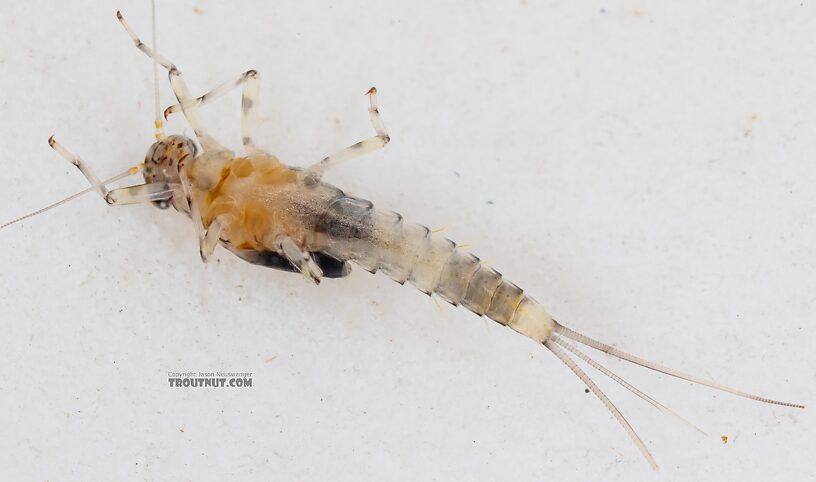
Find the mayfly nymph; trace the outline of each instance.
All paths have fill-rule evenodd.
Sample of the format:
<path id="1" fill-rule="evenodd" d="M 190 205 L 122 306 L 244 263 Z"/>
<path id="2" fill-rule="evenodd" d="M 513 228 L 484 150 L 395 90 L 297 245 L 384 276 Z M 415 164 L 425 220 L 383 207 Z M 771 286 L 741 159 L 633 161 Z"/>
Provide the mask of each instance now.
<path id="1" fill-rule="evenodd" d="M 161 118 L 156 119 L 156 142 L 148 149 L 144 163 L 109 179 L 100 180 L 86 163 L 51 137 L 48 144 L 79 169 L 91 185 L 89 189 L 49 207 L 0 226 L 2 228 L 93 190 L 109 204 L 151 203 L 163 209 L 171 207 L 190 218 L 197 234 L 201 258 L 206 262 L 219 245 L 250 263 L 299 274 L 311 282 L 348 276 L 352 263 L 372 273 L 382 272 L 400 284 L 409 283 L 421 291 L 491 319 L 546 347 L 583 381 L 615 417 L 652 467 L 658 468 L 654 458 L 629 423 L 590 377 L 573 360 L 577 357 L 665 413 L 677 415 L 669 409 L 596 362 L 576 347 L 573 341 L 649 369 L 757 401 L 803 409 L 802 405 L 759 397 L 650 362 L 578 333 L 554 320 L 538 302 L 491 267 L 450 240 L 422 225 L 407 223 L 398 213 L 376 209 L 369 201 L 349 195 L 322 180 L 325 173 L 335 165 L 384 147 L 391 140 L 378 110 L 377 89 L 367 90 L 370 120 L 375 134 L 305 168 L 290 167 L 256 145 L 260 74 L 251 69 L 197 98 L 191 95 L 178 67 L 141 41 L 118 11 L 117 17 L 138 49 L 168 71 L 169 81 L 178 103 L 164 110 L 164 117 L 181 111 L 195 134 L 192 138 L 180 135 L 163 136 Z M 206 130 L 199 117 L 200 108 L 239 86 L 242 90 L 241 133 L 244 156 L 238 156 L 217 142 Z M 112 190 L 107 185 L 142 171 L 146 183 Z"/>

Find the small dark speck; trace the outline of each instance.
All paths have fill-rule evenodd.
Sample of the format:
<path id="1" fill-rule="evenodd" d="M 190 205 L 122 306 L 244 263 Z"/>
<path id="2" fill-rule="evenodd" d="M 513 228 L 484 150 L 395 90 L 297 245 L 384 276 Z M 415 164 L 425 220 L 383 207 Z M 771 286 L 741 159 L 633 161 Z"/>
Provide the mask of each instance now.
<path id="1" fill-rule="evenodd" d="M 460 173 L 459 172 L 454 170 L 455 171 L 452 171 L 455 176 L 460 177 Z"/>
<path id="2" fill-rule="evenodd" d="M 590 393 L 590 389 L 589 388 L 585 388 L 584 392 L 587 394 Z"/>
<path id="3" fill-rule="evenodd" d="M 604 8 L 601 8 L 600 11 L 601 14 L 606 14 L 607 12 L 608 11 Z"/>
<path id="4" fill-rule="evenodd" d="M 485 202 L 489 205 L 493 205 L 495 204 L 494 201 L 490 200 L 488 200 Z"/>

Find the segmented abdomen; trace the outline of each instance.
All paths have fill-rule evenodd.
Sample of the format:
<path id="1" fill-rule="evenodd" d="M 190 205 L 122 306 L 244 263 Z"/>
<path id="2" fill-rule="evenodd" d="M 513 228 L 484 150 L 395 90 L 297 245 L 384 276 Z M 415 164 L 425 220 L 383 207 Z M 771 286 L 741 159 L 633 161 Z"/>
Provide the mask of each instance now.
<path id="1" fill-rule="evenodd" d="M 370 201 L 343 195 L 333 201 L 322 217 L 320 228 L 326 235 L 326 251 L 340 259 L 352 261 L 371 272 L 382 271 L 400 284 L 408 282 L 427 294 L 435 294 L 454 305 L 462 305 L 478 315 L 484 315 L 538 341 L 546 340 L 552 330 L 552 319 L 537 302 L 525 295 L 522 289 L 504 279 L 500 273 L 483 263 L 474 255 L 458 248 L 454 242 L 430 231 L 423 225 L 405 223 L 401 215 L 393 212 L 376 210 Z"/>

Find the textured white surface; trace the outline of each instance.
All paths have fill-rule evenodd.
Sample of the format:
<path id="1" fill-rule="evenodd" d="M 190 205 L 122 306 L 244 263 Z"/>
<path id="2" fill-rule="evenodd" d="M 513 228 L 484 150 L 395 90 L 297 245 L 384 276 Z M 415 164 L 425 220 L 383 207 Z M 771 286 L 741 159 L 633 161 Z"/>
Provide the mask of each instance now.
<path id="1" fill-rule="evenodd" d="M 159 49 L 179 65 L 196 93 L 251 67 L 261 71 L 262 144 L 291 164 L 306 164 L 371 134 L 363 92 L 375 84 L 393 141 L 387 149 L 337 168 L 327 179 L 411 220 L 442 228 L 524 288 L 565 324 L 647 358 L 769 396 L 812 404 L 816 394 L 814 335 L 816 134 L 815 5 L 811 2 L 403 2 L 187 1 L 159 4 Z M 460 309 L 440 308 L 413 289 L 358 270 L 348 279 L 312 287 L 298 277 L 245 264 L 220 249 L 211 266 L 200 263 L 192 227 L 182 216 L 147 206 L 110 208 L 91 195 L 0 233 L 0 306 L 2 335 L 0 401 L 0 479 L 5 480 L 634 480 L 813 480 L 814 412 L 766 406 L 669 379 L 608 359 L 605 364 L 709 431 L 705 439 L 594 375 L 646 440 L 663 469 L 653 474 L 611 416 L 551 354 L 522 337 Z M 150 38 L 147 2 L 5 2 L 0 20 L 0 70 L 3 185 L 0 218 L 6 220 L 86 187 L 81 175 L 49 149 L 45 139 L 52 133 L 106 177 L 142 159 L 152 137 L 151 66 L 132 46 L 112 14 L 120 7 L 143 38 Z M 255 372 L 252 389 L 170 389 L 165 378 L 169 370 L 237 370 Z M 207 109 L 205 118 L 221 140 L 239 146 L 238 92 Z M 180 117 L 167 130 L 184 130 Z"/>

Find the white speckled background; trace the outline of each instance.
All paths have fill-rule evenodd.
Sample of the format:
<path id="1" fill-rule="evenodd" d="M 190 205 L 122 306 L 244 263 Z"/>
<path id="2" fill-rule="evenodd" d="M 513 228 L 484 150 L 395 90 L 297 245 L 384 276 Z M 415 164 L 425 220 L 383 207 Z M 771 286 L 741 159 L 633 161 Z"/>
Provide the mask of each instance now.
<path id="1" fill-rule="evenodd" d="M 375 84 L 393 141 L 385 150 L 337 168 L 326 179 L 414 221 L 441 228 L 527 290 L 563 323 L 642 356 L 751 391 L 812 405 L 816 397 L 814 330 L 816 207 L 816 3 L 806 2 L 631 2 L 447 1 L 295 2 L 185 0 L 159 3 L 159 49 L 178 64 L 197 93 L 251 67 L 262 72 L 262 145 L 292 164 L 305 165 L 371 134 L 363 92 Z M 606 365 L 709 431 L 706 439 L 593 374 L 639 431 L 663 468 L 654 474 L 611 416 L 552 355 L 522 337 L 460 309 L 438 307 L 421 293 L 358 269 L 349 279 L 311 286 L 296 276 L 249 265 L 220 250 L 211 266 L 200 263 L 192 227 L 182 216 L 145 206 L 110 208 L 92 196 L 0 232 L 0 480 L 627 480 L 804 480 L 816 478 L 814 412 L 768 406 L 692 386 L 607 358 Z M 130 42 L 113 16 L 119 7 L 145 39 L 150 33 L 148 2 L 6 2 L 0 16 L 0 220 L 7 220 L 86 187 L 83 177 L 46 146 L 52 133 L 106 177 L 142 160 L 152 136 L 151 64 Z M 236 370 L 254 372 L 252 389 L 169 389 L 168 370 Z M 239 147 L 239 92 L 206 109 L 205 119 L 221 140 Z M 170 89 L 162 82 L 164 105 L 170 102 Z M 167 130 L 184 131 L 180 117 Z"/>

